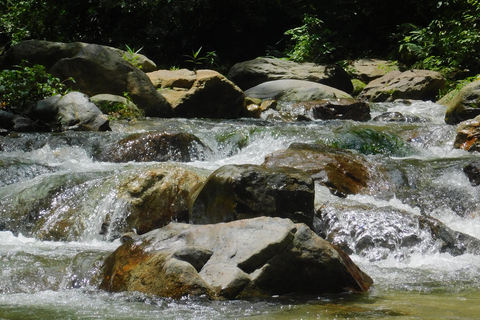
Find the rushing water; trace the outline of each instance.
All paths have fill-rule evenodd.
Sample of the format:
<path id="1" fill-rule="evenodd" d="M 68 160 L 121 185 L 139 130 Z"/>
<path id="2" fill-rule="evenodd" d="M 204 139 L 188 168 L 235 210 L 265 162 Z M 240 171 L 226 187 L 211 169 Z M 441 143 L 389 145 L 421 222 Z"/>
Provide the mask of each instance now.
<path id="1" fill-rule="evenodd" d="M 443 119 L 445 108 L 433 103 L 425 102 L 412 104 L 377 104 L 372 109 L 372 116 L 392 110 L 419 117 L 426 121 L 411 123 L 332 121 L 294 122 L 278 121 L 275 113 L 267 114 L 264 119 L 227 121 L 173 119 L 152 119 L 127 123 L 120 122 L 113 125 L 113 131 L 108 133 L 14 134 L 0 138 L 0 238 L 0 319 L 308 319 L 478 319 L 480 312 L 480 256 L 469 253 L 454 255 L 441 251 L 435 240 L 415 223 L 415 217 L 426 215 L 436 218 L 452 229 L 480 239 L 479 188 L 471 185 L 462 170 L 465 165 L 475 160 L 476 155 L 452 148 L 456 127 L 444 125 Z M 96 289 L 98 272 L 104 258 L 121 243 L 100 234 L 103 218 L 106 214 L 122 216 L 125 209 L 112 187 L 122 175 L 135 174 L 143 169 L 162 165 L 157 163 L 110 163 L 95 161 L 93 155 L 109 143 L 112 143 L 133 132 L 184 132 L 194 134 L 203 143 L 188 166 L 209 172 L 225 164 L 262 163 L 266 154 L 288 147 L 293 142 L 334 144 L 365 152 L 372 165 L 386 168 L 390 183 L 379 192 L 342 198 L 331 195 L 325 187 L 316 186 L 316 205 L 331 222 L 323 231 L 330 237 L 336 229 L 335 239 L 350 249 L 352 259 L 376 282 L 368 293 L 314 296 L 278 296 L 265 300 L 241 301 L 212 301 L 189 298 L 179 300 L 165 299 L 138 293 L 107 293 Z M 69 210 L 77 210 L 75 223 L 84 227 L 74 232 L 73 241 L 62 242 L 37 240 L 43 230 L 32 230 L 30 216 L 43 217 L 47 208 L 55 212 L 44 224 L 55 223 L 55 217 Z M 378 137 L 378 133 L 383 134 L 384 143 L 378 150 L 362 149 L 370 136 Z M 22 227 L 9 231 L 13 219 L 6 212 L 21 212 Z M 365 246 L 365 239 L 369 239 L 369 246 Z"/>

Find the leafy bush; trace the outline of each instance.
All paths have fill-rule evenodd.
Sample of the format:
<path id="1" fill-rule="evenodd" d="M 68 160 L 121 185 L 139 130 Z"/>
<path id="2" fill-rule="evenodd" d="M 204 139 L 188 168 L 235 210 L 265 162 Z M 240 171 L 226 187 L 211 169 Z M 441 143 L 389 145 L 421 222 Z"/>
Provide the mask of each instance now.
<path id="1" fill-rule="evenodd" d="M 316 16 L 306 14 L 303 19 L 303 25 L 286 31 L 285 35 L 290 36 L 293 43 L 293 46 L 286 52 L 289 59 L 298 62 L 315 62 L 330 54 L 335 48 L 326 40 L 332 33 L 327 29 L 323 28 L 323 21 L 315 17 Z"/>
<path id="2" fill-rule="evenodd" d="M 3 70 L 0 74 L 0 108 L 18 113 L 22 113 L 28 108 L 44 98 L 55 95 L 65 93 L 66 88 L 59 79 L 46 72 L 44 66 L 38 65 L 28 66 L 27 62 L 23 61 L 20 65 L 12 69 Z"/>
<path id="3" fill-rule="evenodd" d="M 427 26 L 422 28 L 412 24 L 403 24 L 402 29 L 403 39 L 401 39 L 399 50 L 403 61 L 411 62 L 414 67 L 441 71 L 447 75 L 458 70 L 463 70 L 480 71 L 480 62 L 477 57 L 480 49 L 480 1 L 476 0 L 459 0 L 450 2 L 439 3 L 439 6 L 445 6 L 444 11 L 438 18 L 431 21 Z"/>

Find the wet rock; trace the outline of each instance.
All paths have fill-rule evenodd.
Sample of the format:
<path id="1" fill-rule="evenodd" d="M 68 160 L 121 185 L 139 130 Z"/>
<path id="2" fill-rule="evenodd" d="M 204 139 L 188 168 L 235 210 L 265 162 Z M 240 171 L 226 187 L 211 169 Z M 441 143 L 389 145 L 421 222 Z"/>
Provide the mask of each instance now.
<path id="1" fill-rule="evenodd" d="M 412 123 L 427 122 L 427 119 L 426 119 L 416 116 L 409 115 L 405 115 L 399 112 L 387 112 L 373 118 L 373 121 L 384 122 L 401 122 Z"/>
<path id="2" fill-rule="evenodd" d="M 246 90 L 267 81 L 290 79 L 309 81 L 326 85 L 348 93 L 352 93 L 353 87 L 350 78 L 344 69 L 337 65 L 320 65 L 312 63 L 298 63 L 291 61 L 269 58 L 258 58 L 238 63 L 233 66 L 228 73 L 228 77 L 242 89 Z"/>
<path id="3" fill-rule="evenodd" d="M 362 91 L 357 98 L 364 100 L 375 102 L 392 102 L 398 99 L 403 99 L 430 100 L 434 101 L 437 94 L 445 85 L 445 78 L 438 72 L 426 70 L 410 70 L 404 72 L 396 71 L 392 71 L 381 77 L 370 82 Z"/>
<path id="4" fill-rule="evenodd" d="M 476 161 L 476 162 L 471 163 L 464 167 L 463 170 L 466 175 L 468 178 L 472 186 L 476 186 L 480 185 L 480 162 Z"/>
<path id="5" fill-rule="evenodd" d="M 244 101 L 244 92 L 233 83 L 218 72 L 211 70 L 198 70 L 195 72 L 188 72 L 184 70 L 174 71 L 161 70 L 149 75 L 151 79 L 161 87 L 159 91 L 167 100 L 173 109 L 175 116 L 189 118 L 197 117 L 204 118 L 238 118 L 244 115 L 245 110 Z"/>
<path id="6" fill-rule="evenodd" d="M 477 117 L 480 113 L 480 81 L 475 81 L 462 88 L 455 96 L 450 102 L 446 103 L 448 108 L 445 114 L 445 122 L 448 124 L 457 124 L 463 121 Z"/>
<path id="7" fill-rule="evenodd" d="M 313 221 L 314 197 L 314 185 L 312 179 L 303 172 L 293 169 L 266 168 L 258 165 L 226 165 L 213 172 L 198 191 L 189 210 L 190 222 L 197 224 L 217 223 L 262 216 L 289 218 L 296 222 L 301 222 L 311 226 Z"/>
<path id="8" fill-rule="evenodd" d="M 245 96 L 252 98 L 256 98 L 264 100 L 293 101 L 297 102 L 324 99 L 352 98 L 350 95 L 343 91 L 321 84 L 309 81 L 299 80 L 275 80 L 262 83 L 245 91 Z"/>
<path id="9" fill-rule="evenodd" d="M 342 120 L 349 119 L 357 121 L 366 121 L 370 120 L 370 108 L 367 103 L 359 100 L 342 98 L 344 99 L 326 100 L 318 100 L 302 102 L 295 104 L 291 106 L 294 113 L 296 109 L 304 110 L 304 117 L 309 118 L 325 120 Z"/>
<path id="10" fill-rule="evenodd" d="M 96 160 L 108 162 L 127 162 L 132 161 L 139 162 L 162 161 L 173 161 L 188 162 L 197 159 L 202 159 L 204 151 L 208 151 L 198 138 L 190 134 L 182 132 L 178 133 L 172 132 L 159 132 L 155 133 L 141 133 L 133 134 L 117 142 L 104 150 L 100 155 L 96 157 Z"/>
<path id="11" fill-rule="evenodd" d="M 480 143 L 477 138 L 480 136 L 480 116 L 478 116 L 473 119 L 462 121 L 458 126 L 456 132 L 457 132 L 454 143 L 454 148 L 461 149 L 472 152 L 476 151 L 480 151 Z"/>
<path id="12" fill-rule="evenodd" d="M 437 219 L 408 211 L 388 204 L 378 205 L 345 200 L 341 202 L 330 202 L 325 204 L 317 211 L 314 230 L 328 241 L 338 246 L 348 253 L 362 256 L 372 261 L 382 260 L 391 257 L 402 260 L 416 253 L 422 254 L 427 251 L 432 252 L 445 252 L 455 255 L 467 253 L 480 254 L 480 240 L 468 235 L 451 229 Z"/>
<path id="13" fill-rule="evenodd" d="M 157 228 L 162 227 L 173 221 L 182 222 L 188 222 L 188 210 L 190 195 L 199 183 L 203 181 L 201 177 L 195 173 L 178 166 L 168 166 L 164 167 L 148 169 L 126 178 L 118 184 L 118 201 L 123 202 L 127 210 L 126 218 L 119 221 L 115 221 L 114 217 L 110 217 L 106 223 L 111 231 L 109 237 L 114 238 L 126 231 L 135 229 L 138 234 L 142 234 Z"/>
<path id="14" fill-rule="evenodd" d="M 309 174 L 317 182 L 329 188 L 332 194 L 343 197 L 349 194 L 359 194 L 357 193 L 369 194 L 384 191 L 388 186 L 382 172 L 379 168 L 372 167 L 366 159 L 362 156 L 349 151 L 327 146 L 322 144 L 315 145 L 295 143 L 291 145 L 288 149 L 278 151 L 266 156 L 264 164 L 266 167 L 293 168 L 304 171 Z"/>
<path id="15" fill-rule="evenodd" d="M 125 243 L 106 259 L 103 268 L 103 279 L 100 285 L 101 289 L 113 292 L 126 291 L 137 291 L 165 297 L 178 298 L 189 295 L 203 295 L 213 299 L 244 299 L 275 294 L 298 293 L 316 294 L 330 292 L 367 291 L 373 281 L 355 265 L 346 254 L 319 237 L 303 224 L 295 224 L 287 219 L 261 217 L 259 218 L 209 225 L 199 225 L 172 223 L 163 228 L 152 231 L 142 236 L 136 241 Z"/>

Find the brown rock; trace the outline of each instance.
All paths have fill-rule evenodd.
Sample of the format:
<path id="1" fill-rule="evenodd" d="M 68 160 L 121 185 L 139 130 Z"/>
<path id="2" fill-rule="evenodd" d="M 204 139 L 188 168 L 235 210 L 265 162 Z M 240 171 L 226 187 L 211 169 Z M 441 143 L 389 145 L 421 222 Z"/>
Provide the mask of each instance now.
<path id="1" fill-rule="evenodd" d="M 366 121 L 370 120 L 370 106 L 365 102 L 354 99 L 345 99 L 322 100 L 318 100 L 302 102 L 292 105 L 293 110 L 299 109 L 305 112 L 304 116 L 308 118 L 310 115 L 315 119 L 327 120 L 344 119 L 342 120 L 349 119 L 357 121 Z"/>
<path id="2" fill-rule="evenodd" d="M 430 100 L 435 101 L 438 93 L 440 89 L 444 88 L 445 84 L 445 78 L 438 72 L 426 70 L 410 70 L 404 72 L 396 71 L 392 71 L 383 76 L 372 81 L 366 86 L 358 96 L 359 99 L 375 102 L 391 102 L 398 99 Z"/>

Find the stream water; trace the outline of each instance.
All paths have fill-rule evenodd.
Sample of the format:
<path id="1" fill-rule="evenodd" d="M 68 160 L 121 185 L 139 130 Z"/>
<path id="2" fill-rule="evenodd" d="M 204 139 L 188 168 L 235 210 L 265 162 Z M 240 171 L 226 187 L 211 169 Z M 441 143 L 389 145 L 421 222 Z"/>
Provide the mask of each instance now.
<path id="1" fill-rule="evenodd" d="M 227 121 L 174 119 L 149 119 L 132 122 L 119 122 L 112 125 L 113 132 L 101 133 L 74 132 L 60 133 L 20 133 L 0 138 L 0 319 L 317 319 L 480 319 L 480 256 L 471 253 L 453 254 L 441 251 L 435 240 L 415 223 L 415 217 L 426 215 L 438 219 L 452 229 L 480 239 L 479 187 L 472 187 L 462 168 L 476 159 L 477 155 L 454 149 L 455 127 L 443 124 L 445 107 L 429 102 L 411 104 L 397 103 L 372 105 L 372 116 L 393 111 L 423 118 L 420 122 L 370 122 L 336 121 L 289 122 L 277 120 L 278 114 L 267 114 L 264 119 Z M 194 160 L 183 165 L 210 172 L 225 164 L 262 163 L 266 154 L 288 147 L 293 142 L 333 144 L 363 152 L 372 165 L 385 167 L 391 181 L 378 192 L 341 198 L 333 195 L 324 187 L 316 185 L 316 205 L 331 222 L 324 230 L 328 237 L 335 231 L 335 239 L 351 249 L 351 258 L 376 282 L 368 293 L 313 296 L 276 296 L 266 300 L 238 301 L 213 301 L 189 298 L 174 300 L 137 293 L 108 293 L 97 289 L 99 269 L 104 258 L 121 244 L 118 239 L 113 241 L 100 234 L 104 215 L 114 213 L 121 216 L 124 209 L 112 187 L 120 175 L 133 174 L 143 169 L 163 165 L 159 163 L 110 163 L 94 161 L 91 155 L 109 143 L 134 132 L 188 132 L 198 137 L 205 147 L 195 150 Z M 42 218 L 46 206 L 59 214 L 67 210 L 75 210 L 78 221 L 83 227 L 71 242 L 38 241 L 39 230 L 34 231 L 29 227 L 33 216 Z M 11 227 L 11 212 L 24 212 L 21 224 L 13 231 Z M 403 245 L 407 239 L 415 239 L 411 245 Z M 365 239 L 370 239 L 369 245 L 365 246 Z"/>

